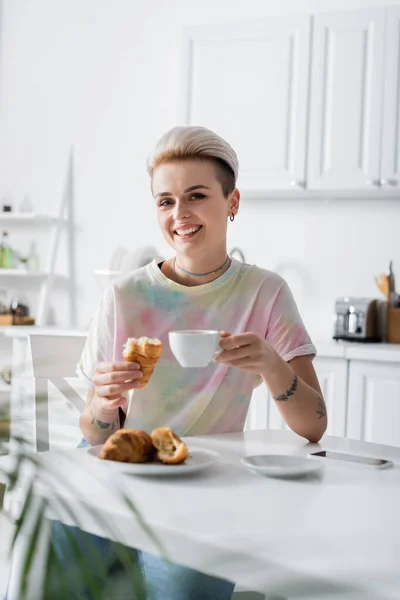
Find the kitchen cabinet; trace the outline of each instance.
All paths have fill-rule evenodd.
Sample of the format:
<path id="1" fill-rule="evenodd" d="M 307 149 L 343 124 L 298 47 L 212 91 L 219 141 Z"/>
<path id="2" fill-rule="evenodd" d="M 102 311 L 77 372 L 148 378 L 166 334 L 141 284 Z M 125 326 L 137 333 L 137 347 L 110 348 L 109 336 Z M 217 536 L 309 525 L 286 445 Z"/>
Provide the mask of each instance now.
<path id="1" fill-rule="evenodd" d="M 400 446 L 400 364 L 383 363 L 360 360 L 351 360 L 349 368 L 348 411 L 346 436 L 350 438 L 396 446 Z"/>
<path id="2" fill-rule="evenodd" d="M 400 5 L 386 9 L 386 40 L 384 90 L 383 119 L 382 150 L 381 178 L 380 182 L 383 188 L 390 188 L 394 189 L 400 185 Z"/>
<path id="3" fill-rule="evenodd" d="M 321 345 L 321 354 L 314 359 L 314 364 L 327 407 L 328 419 L 327 433 L 331 435 L 396 446 L 400 446 L 400 345 L 388 344 L 326 343 Z M 254 391 L 246 424 L 246 429 L 288 429 L 264 384 Z"/>
<path id="4" fill-rule="evenodd" d="M 314 361 L 314 365 L 327 408 L 328 423 L 327 434 L 341 437 L 345 437 L 346 423 L 346 411 L 347 381 L 348 361 L 343 358 L 317 357 Z"/>
<path id="5" fill-rule="evenodd" d="M 385 9 L 345 11 L 316 15 L 314 19 L 310 109 L 310 129 L 307 185 L 309 189 L 368 189 L 380 187 L 380 147 L 382 106 L 385 29 Z"/>
<path id="6" fill-rule="evenodd" d="M 184 124 L 204 125 L 214 130 L 228 140 L 237 151 L 240 163 L 238 186 L 245 194 L 263 197 L 269 192 L 321 194 L 336 191 L 340 195 L 364 194 L 368 196 L 400 195 L 400 6 L 393 6 L 255 20 L 248 22 L 186 28 L 184 34 L 181 103 L 178 119 Z"/>
<path id="7" fill-rule="evenodd" d="M 187 125 L 202 125 L 214 130 L 229 141 L 238 153 L 240 164 L 240 177 L 238 185 L 246 190 L 302 188 L 305 184 L 306 154 L 306 130 L 307 126 L 311 23 L 311 15 L 301 15 L 232 24 L 185 29 L 183 55 L 184 59 L 182 101 L 180 120 Z"/>
<path id="8" fill-rule="evenodd" d="M 342 358 L 318 357 L 314 360 L 314 364 L 327 407 L 328 421 L 327 434 L 345 437 L 346 421 L 346 394 L 348 361 Z M 254 391 L 246 424 L 246 429 L 261 429 L 261 428 L 282 430 L 289 429 L 283 419 L 275 402 L 264 385 L 262 385 Z"/>

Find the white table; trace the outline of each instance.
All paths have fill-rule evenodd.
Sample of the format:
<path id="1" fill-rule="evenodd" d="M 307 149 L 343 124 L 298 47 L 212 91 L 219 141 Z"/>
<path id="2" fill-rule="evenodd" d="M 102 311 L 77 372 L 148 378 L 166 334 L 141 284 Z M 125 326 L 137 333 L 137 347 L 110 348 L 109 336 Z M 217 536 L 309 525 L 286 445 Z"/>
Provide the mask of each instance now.
<path id="1" fill-rule="evenodd" d="M 289 598 L 394 599 L 400 598 L 400 449 L 331 437 L 324 438 L 320 444 L 310 444 L 291 432 L 253 431 L 187 438 L 188 447 L 202 447 L 218 451 L 224 460 L 201 475 L 158 479 L 119 475 L 119 479 L 175 562 L 218 576 L 228 578 L 248 588 L 269 594 L 281 594 Z M 88 456 L 84 449 L 59 452 L 46 452 L 38 455 L 48 469 L 56 469 L 62 484 L 57 487 L 74 508 L 85 530 L 102 535 L 104 531 L 97 521 L 87 514 L 97 511 L 105 520 L 116 524 L 114 539 L 150 552 L 156 552 L 153 544 L 114 492 L 110 468 Z M 305 479 L 285 480 L 265 478 L 248 472 L 240 463 L 241 456 L 270 453 L 305 455 L 322 448 L 392 459 L 395 467 L 384 470 L 336 461 L 326 461 L 323 476 Z M 52 494 L 48 488 L 40 491 L 48 496 Z M 69 517 L 66 522 L 74 524 Z"/>

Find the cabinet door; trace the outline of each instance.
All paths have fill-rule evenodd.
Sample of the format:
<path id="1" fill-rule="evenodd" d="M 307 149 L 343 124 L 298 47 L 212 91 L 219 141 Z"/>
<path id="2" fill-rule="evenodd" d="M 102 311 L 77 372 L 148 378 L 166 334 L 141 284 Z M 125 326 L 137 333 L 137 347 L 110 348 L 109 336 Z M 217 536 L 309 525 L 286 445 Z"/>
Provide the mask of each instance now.
<path id="1" fill-rule="evenodd" d="M 244 429 L 247 430 L 262 429 L 287 430 L 291 429 L 286 424 L 279 411 L 276 404 L 264 383 L 253 391 L 253 393 Z"/>
<path id="2" fill-rule="evenodd" d="M 245 425 L 243 430 L 270 429 L 268 420 L 269 418 L 268 412 L 269 400 L 270 395 L 264 383 L 263 383 L 253 390 L 253 391 Z"/>
<path id="3" fill-rule="evenodd" d="M 385 69 L 383 124 L 382 153 L 381 182 L 382 187 L 397 187 L 400 194 L 400 6 L 388 8 L 386 14 L 386 46 Z"/>
<path id="4" fill-rule="evenodd" d="M 383 55 L 384 45 L 385 9 L 370 9 L 322 14 L 315 17 L 312 59 L 308 184 L 309 189 L 369 189 L 379 186 L 380 170 L 380 147 Z"/>
<path id="5" fill-rule="evenodd" d="M 183 53 L 183 84 L 180 120 L 185 124 L 207 126 L 229 141 L 238 154 L 240 165 L 240 178 L 237 186 L 250 190 L 265 189 L 293 189 L 293 185 L 303 186 L 305 176 L 306 136 L 309 74 L 310 30 L 311 17 L 306 15 L 292 17 L 276 18 L 226 25 L 191 28 L 185 31 Z"/>
<path id="6" fill-rule="evenodd" d="M 314 365 L 325 401 L 327 407 L 328 425 L 326 433 L 330 435 L 341 437 L 345 437 L 346 425 L 346 409 L 347 391 L 348 361 L 343 358 L 331 358 L 317 357 L 314 361 Z"/>
<path id="7" fill-rule="evenodd" d="M 400 364 L 395 364 L 350 360 L 349 377 L 348 404 L 347 437 L 377 443 L 400 446 Z"/>
<path id="8" fill-rule="evenodd" d="M 327 434 L 344 437 L 346 426 L 346 402 L 348 361 L 343 358 L 330 358 L 318 357 L 313 361 L 327 408 L 328 424 Z M 280 413 L 276 403 L 272 398 L 264 384 L 254 390 L 246 424 L 246 429 L 260 429 L 265 428 L 282 430 L 289 429 Z"/>

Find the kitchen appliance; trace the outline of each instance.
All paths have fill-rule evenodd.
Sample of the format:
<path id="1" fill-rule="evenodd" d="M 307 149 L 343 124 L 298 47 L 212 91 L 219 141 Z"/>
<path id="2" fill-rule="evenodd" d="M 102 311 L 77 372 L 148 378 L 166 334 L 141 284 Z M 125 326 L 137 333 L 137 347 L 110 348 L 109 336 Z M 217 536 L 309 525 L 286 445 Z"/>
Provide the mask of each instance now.
<path id="1" fill-rule="evenodd" d="M 341 340 L 364 342 L 381 342 L 382 338 L 379 325 L 378 304 L 378 300 L 367 298 L 345 297 L 336 300 L 335 307 L 335 316 L 334 339 Z"/>

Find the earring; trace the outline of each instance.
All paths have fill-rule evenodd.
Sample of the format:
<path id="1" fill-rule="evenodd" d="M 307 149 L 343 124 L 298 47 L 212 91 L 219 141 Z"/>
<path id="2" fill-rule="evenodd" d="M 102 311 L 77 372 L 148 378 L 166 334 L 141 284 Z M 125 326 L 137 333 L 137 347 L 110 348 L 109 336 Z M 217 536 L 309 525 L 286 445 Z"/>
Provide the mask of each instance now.
<path id="1" fill-rule="evenodd" d="M 235 217 L 234 213 L 231 213 L 230 217 L 229 217 L 231 222 L 233 222 Z"/>

